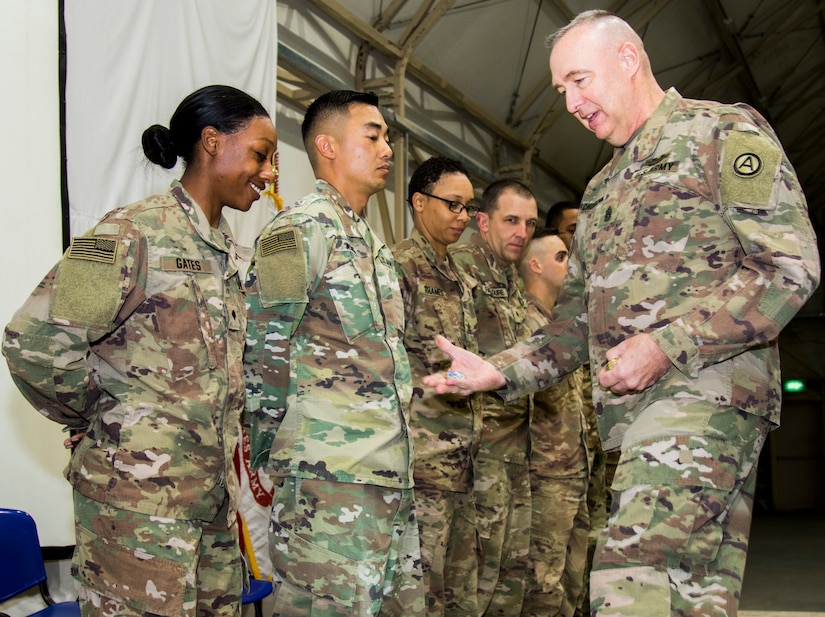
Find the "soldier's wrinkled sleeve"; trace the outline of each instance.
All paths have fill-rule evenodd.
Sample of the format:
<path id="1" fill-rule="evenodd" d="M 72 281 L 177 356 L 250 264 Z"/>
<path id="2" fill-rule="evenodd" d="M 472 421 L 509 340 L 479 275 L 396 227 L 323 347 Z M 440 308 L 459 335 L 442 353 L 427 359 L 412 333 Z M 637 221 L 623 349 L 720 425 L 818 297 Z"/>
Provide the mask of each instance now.
<path id="1" fill-rule="evenodd" d="M 245 283 L 248 323 L 244 365 L 246 388 L 246 403 L 243 424 L 249 438 L 251 449 L 250 460 L 253 468 L 258 468 L 268 462 L 271 446 L 287 410 L 290 381 L 290 339 L 300 323 L 307 305 L 309 296 L 321 275 L 313 255 L 325 251 L 322 232 L 312 222 L 281 215 L 261 234 L 256 247 L 255 256 Z"/>
<path id="2" fill-rule="evenodd" d="M 105 396 L 96 380 L 97 364 L 91 346 L 111 332 L 122 318 L 127 300 L 133 300 L 137 274 L 135 262 L 145 262 L 145 248 L 142 242 L 126 229 L 127 223 L 101 223 L 83 236 L 74 238 L 60 262 L 47 274 L 24 304 L 14 315 L 4 332 L 3 349 L 13 380 L 23 395 L 40 413 L 54 421 L 82 431 L 87 426 L 101 396 Z"/>
<path id="3" fill-rule="evenodd" d="M 588 334 L 588 322 L 585 298 L 585 284 L 575 249 L 571 252 L 568 268 L 568 274 L 565 278 L 558 302 L 553 310 L 550 322 L 536 331 L 526 340 L 489 358 L 490 362 L 501 371 L 506 380 L 505 388 L 497 392 L 507 402 L 513 402 L 519 398 L 546 388 L 560 381 L 588 360 L 587 338 Z"/>
<path id="4" fill-rule="evenodd" d="M 415 304 L 415 297 L 417 290 L 417 277 L 411 267 L 412 265 L 405 254 L 395 254 L 395 265 L 404 306 L 405 322 L 407 328 L 414 316 L 413 312 Z"/>
<path id="5" fill-rule="evenodd" d="M 728 359 L 750 348 L 773 341 L 819 285 L 820 265 L 816 239 L 808 214 L 807 203 L 794 170 L 774 133 L 766 124 L 761 126 L 741 118 L 725 125 L 707 154 L 708 165 L 717 164 L 719 169 L 708 170 L 707 176 L 724 218 L 742 249 L 738 270 L 721 282 L 715 292 L 688 310 L 676 321 L 652 333 L 653 338 L 680 371 L 694 378 L 703 367 Z"/>

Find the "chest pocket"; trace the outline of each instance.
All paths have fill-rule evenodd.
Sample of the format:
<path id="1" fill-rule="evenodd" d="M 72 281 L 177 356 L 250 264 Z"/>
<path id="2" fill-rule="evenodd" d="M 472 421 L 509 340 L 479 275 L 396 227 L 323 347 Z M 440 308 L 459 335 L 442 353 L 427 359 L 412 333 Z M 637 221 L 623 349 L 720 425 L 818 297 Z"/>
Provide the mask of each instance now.
<path id="1" fill-rule="evenodd" d="M 152 348 L 161 355 L 156 362 L 159 372 L 168 373 L 176 380 L 185 379 L 201 372 L 214 369 L 223 356 L 223 345 L 219 333 L 222 329 L 213 321 L 206 296 L 197 275 L 185 273 L 167 273 L 168 277 L 177 279 L 177 284 L 164 292 L 160 292 L 149 298 L 139 311 L 143 311 L 147 320 L 156 323 L 156 339 Z"/>
<path id="2" fill-rule="evenodd" d="M 483 283 L 480 290 L 483 295 L 483 306 L 476 306 L 479 316 L 479 339 L 485 341 L 482 351 L 487 354 L 491 355 L 513 345 L 520 339 L 530 334 L 526 319 L 526 305 L 520 294 L 515 294 L 511 296 L 507 287 L 501 284 L 491 283 Z M 493 323 L 488 323 L 486 327 L 492 327 L 494 323 L 498 333 L 483 331 L 485 325 L 482 318 L 486 310 L 488 317 Z"/>
<path id="3" fill-rule="evenodd" d="M 419 324 L 428 323 L 431 327 L 433 337 L 437 334 L 441 334 L 451 341 L 458 342 L 466 339 L 461 311 L 461 298 L 457 293 L 422 283 L 418 288 L 419 305 L 416 309 L 416 319 Z"/>
<path id="4" fill-rule="evenodd" d="M 349 262 L 342 265 L 324 274 L 324 278 L 328 293 L 334 304 L 342 331 L 350 344 L 369 330 L 375 330 L 379 322 L 373 312 L 378 309 L 374 307 L 366 288 L 366 284 L 361 274 L 353 263 Z"/>

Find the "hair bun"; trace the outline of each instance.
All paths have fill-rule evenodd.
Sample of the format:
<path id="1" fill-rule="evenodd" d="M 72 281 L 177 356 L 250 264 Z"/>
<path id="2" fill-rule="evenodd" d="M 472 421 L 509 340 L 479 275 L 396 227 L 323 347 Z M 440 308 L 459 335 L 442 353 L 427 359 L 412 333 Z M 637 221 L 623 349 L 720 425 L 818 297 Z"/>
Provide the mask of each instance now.
<path id="1" fill-rule="evenodd" d="M 143 133 L 142 138 L 142 145 L 144 153 L 148 160 L 155 164 L 159 165 L 166 169 L 170 169 L 174 167 L 177 161 L 178 156 L 175 149 L 170 130 L 162 125 L 155 124 L 146 129 Z"/>

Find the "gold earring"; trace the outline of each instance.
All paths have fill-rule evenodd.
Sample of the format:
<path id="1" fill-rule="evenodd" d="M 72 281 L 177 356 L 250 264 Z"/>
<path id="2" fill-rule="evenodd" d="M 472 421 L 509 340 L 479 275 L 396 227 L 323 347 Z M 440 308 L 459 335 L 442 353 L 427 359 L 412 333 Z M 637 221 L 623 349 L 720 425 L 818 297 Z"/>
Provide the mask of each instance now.
<path id="1" fill-rule="evenodd" d="M 275 178 L 279 178 L 279 168 L 278 153 L 276 150 L 271 157 L 271 166 L 272 172 Z"/>

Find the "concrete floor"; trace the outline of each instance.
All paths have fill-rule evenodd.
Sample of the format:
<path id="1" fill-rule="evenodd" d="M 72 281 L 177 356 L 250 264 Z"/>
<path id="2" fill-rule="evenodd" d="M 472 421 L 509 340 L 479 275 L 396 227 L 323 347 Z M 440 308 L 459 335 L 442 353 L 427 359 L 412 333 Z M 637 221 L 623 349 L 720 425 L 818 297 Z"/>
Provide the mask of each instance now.
<path id="1" fill-rule="evenodd" d="M 825 615 L 825 514 L 807 513 L 775 514 L 756 513 L 753 520 L 750 544 L 740 607 L 742 617 L 778 617 L 787 613 L 802 613 L 807 617 L 817 614 Z"/>
<path id="2" fill-rule="evenodd" d="M 825 617 L 825 513 L 766 514 L 758 513 L 754 516 L 739 617 Z M 73 582 L 69 574 L 69 562 L 47 563 L 48 576 L 53 594 L 57 600 L 70 599 L 75 592 Z M 25 598 L 0 604 L 0 610 L 17 617 L 42 608 L 42 603 L 36 591 L 31 591 Z M 252 606 L 245 606 L 243 617 L 252 617 Z"/>

